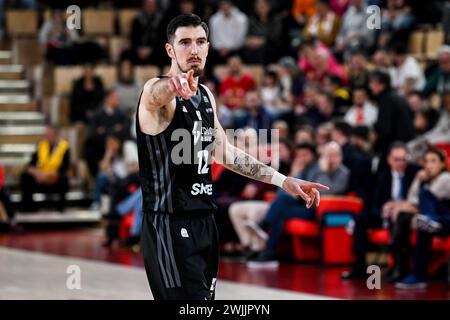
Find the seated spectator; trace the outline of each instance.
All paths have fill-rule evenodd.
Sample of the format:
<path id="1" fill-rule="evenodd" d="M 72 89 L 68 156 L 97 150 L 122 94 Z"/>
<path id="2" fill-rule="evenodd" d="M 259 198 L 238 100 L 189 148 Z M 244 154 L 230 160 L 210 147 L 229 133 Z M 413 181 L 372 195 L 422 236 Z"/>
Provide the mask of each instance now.
<path id="1" fill-rule="evenodd" d="M 238 56 L 231 56 L 228 60 L 229 73 L 223 80 L 220 85 L 220 97 L 223 102 L 228 108 L 232 109 L 238 109 L 243 107 L 244 103 L 245 96 L 248 91 L 255 89 L 256 85 L 252 75 L 244 72 L 241 58 Z"/>
<path id="2" fill-rule="evenodd" d="M 120 102 L 119 109 L 130 118 L 134 113 L 137 107 L 140 94 L 142 88 L 141 84 L 137 83 L 134 77 L 134 70 L 132 65 L 129 60 L 121 60 L 117 68 L 118 79 L 112 86 L 117 92 L 119 96 Z"/>
<path id="3" fill-rule="evenodd" d="M 295 0 L 293 1 L 292 10 L 292 15 L 297 23 L 300 27 L 304 27 L 311 16 L 312 17 L 316 12 L 316 0 Z"/>
<path id="4" fill-rule="evenodd" d="M 79 35 L 77 29 L 68 29 L 66 26 L 66 21 L 62 11 L 58 10 L 53 10 L 51 13 L 52 17 L 44 22 L 39 32 L 39 40 L 43 49 L 47 61 L 51 62 L 57 65 L 69 65 L 75 62 L 73 55 L 72 48 L 73 43 L 79 39 Z"/>
<path id="5" fill-rule="evenodd" d="M 244 56 L 246 64 L 260 64 L 265 65 L 268 63 L 272 62 L 278 57 L 282 30 L 281 21 L 271 10 L 271 5 L 268 0 L 257 0 L 255 3 L 255 14 L 250 19 L 244 47 Z"/>
<path id="6" fill-rule="evenodd" d="M 266 70 L 264 76 L 263 81 L 260 88 L 262 102 L 270 111 L 270 112 L 276 116 L 284 110 L 287 108 L 283 105 L 282 98 L 282 89 L 278 80 L 278 76 L 276 72 L 271 70 Z"/>
<path id="7" fill-rule="evenodd" d="M 262 103 L 261 95 L 260 91 L 252 90 L 246 93 L 245 99 L 245 103 L 243 113 L 237 120 L 237 128 L 252 128 L 256 130 L 258 134 L 260 129 L 270 130 L 272 126 L 274 120 L 272 115 Z"/>
<path id="8" fill-rule="evenodd" d="M 86 125 L 88 125 L 92 119 L 95 111 L 100 105 L 104 95 L 104 87 L 102 79 L 94 74 L 94 64 L 85 64 L 83 67 L 83 72 L 82 77 L 74 81 L 70 97 L 70 111 L 69 118 L 72 123 L 80 122 Z"/>
<path id="9" fill-rule="evenodd" d="M 254 196 L 262 191 L 269 191 L 267 188 L 261 189 L 262 186 L 258 183 L 252 182 L 248 182 L 242 192 L 243 198 L 241 201 L 237 201 L 231 204 L 228 211 L 234 229 L 239 237 L 241 252 L 248 258 L 252 257 L 256 253 L 261 251 L 265 246 L 265 240 L 253 235 L 253 233 L 249 227 L 253 224 L 258 223 L 262 221 L 269 207 L 270 203 L 261 199 L 263 198 Z M 291 150 L 290 143 L 286 140 L 280 140 L 279 151 L 280 165 L 278 171 L 284 174 L 288 174 L 289 168 L 291 164 Z M 296 146 L 296 155 L 300 156 L 303 146 Z"/>
<path id="10" fill-rule="evenodd" d="M 244 44 L 248 28 L 248 19 L 246 15 L 233 5 L 232 1 L 228 0 L 221 0 L 219 3 L 219 10 L 211 16 L 209 22 L 211 47 L 210 54 L 210 65 L 223 64 L 233 55 L 239 54 Z"/>
<path id="11" fill-rule="evenodd" d="M 106 137 L 109 135 L 119 136 L 122 140 L 128 137 L 129 129 L 128 131 L 129 121 L 125 114 L 121 112 L 118 108 L 120 104 L 119 96 L 116 90 L 112 89 L 106 95 L 102 107 L 97 110 L 93 116 L 90 125 L 90 132 L 85 144 L 85 157 L 87 161 L 91 175 L 95 177 L 97 175 L 98 163 L 103 156 L 105 151 L 105 147 Z"/>
<path id="12" fill-rule="evenodd" d="M 349 54 L 348 65 L 348 85 L 351 92 L 356 88 L 363 87 L 368 88 L 369 79 L 369 75 L 368 64 L 366 56 L 360 51 L 353 51 Z"/>
<path id="13" fill-rule="evenodd" d="M 351 104 L 351 98 L 350 94 L 338 76 L 334 75 L 328 75 L 324 80 L 324 89 L 332 93 L 334 97 L 334 106 L 335 112 L 337 116 L 343 116 Z"/>
<path id="14" fill-rule="evenodd" d="M 331 74 L 338 76 L 344 84 L 347 81 L 345 71 L 341 65 L 337 61 L 328 48 L 322 44 L 313 44 L 310 42 L 306 42 L 301 45 L 299 57 L 299 64 L 300 68 L 304 73 L 307 81 L 322 83 L 326 77 Z"/>
<path id="15" fill-rule="evenodd" d="M 282 57 L 278 62 L 278 64 L 270 66 L 277 74 L 278 78 L 281 85 L 282 95 L 282 100 L 285 105 L 290 106 L 294 104 L 295 99 L 301 95 L 303 88 L 304 82 L 304 78 L 294 58 L 290 57 Z"/>
<path id="16" fill-rule="evenodd" d="M 363 87 L 359 87 L 354 89 L 352 93 L 353 99 L 353 104 L 350 108 L 345 114 L 344 118 L 346 122 L 353 126 L 357 126 L 364 125 L 368 127 L 372 127 L 375 123 L 377 119 L 378 115 L 378 109 L 368 100 L 367 95 L 367 89 Z"/>
<path id="17" fill-rule="evenodd" d="M 136 65 L 155 64 L 161 67 L 166 64 L 167 57 L 163 51 L 165 40 L 165 35 L 163 23 L 163 13 L 158 7 L 158 1 L 154 0 L 144 0 L 142 3 L 142 9 L 133 20 L 130 35 L 131 49 L 123 52 L 120 59 L 129 59 Z"/>
<path id="18" fill-rule="evenodd" d="M 353 252 L 356 257 L 356 261 L 350 271 L 342 272 L 342 279 L 361 278 L 366 279 L 367 275 L 366 271 L 367 267 L 366 260 L 366 254 L 368 250 L 368 246 L 367 233 L 368 229 L 388 227 L 390 216 L 385 215 L 386 209 L 392 206 L 395 201 L 405 199 L 415 176 L 419 169 L 418 167 L 407 162 L 408 152 L 404 144 L 395 142 L 391 145 L 388 156 L 388 167 L 377 175 L 374 189 L 374 193 L 371 207 L 358 215 L 354 215 L 353 240 Z M 392 277 L 398 277 L 400 270 L 400 266 L 404 268 L 404 255 L 394 256 L 394 263 L 395 267 L 389 272 L 388 280 L 392 281 Z"/>
<path id="19" fill-rule="evenodd" d="M 427 97 L 434 93 L 441 95 L 441 96 L 447 92 L 450 92 L 450 45 L 443 45 L 438 51 L 438 68 L 428 77 L 427 77 L 425 86 L 423 90 L 423 94 Z"/>
<path id="20" fill-rule="evenodd" d="M 407 53 L 407 46 L 401 43 L 397 43 L 393 48 L 392 54 L 393 52 L 394 74 L 393 72 L 394 77 L 392 80 L 392 87 L 404 96 L 407 96 L 410 92 L 415 91 L 421 91 L 425 84 L 425 79 L 424 74 L 421 68 L 416 59 Z"/>
<path id="21" fill-rule="evenodd" d="M 268 228 L 270 230 L 267 236 L 267 246 L 258 256 L 248 262 L 247 266 L 251 268 L 272 267 L 277 267 L 278 264 L 276 252 L 278 244 L 284 229 L 284 224 L 287 219 L 295 218 L 313 221 L 315 220 L 315 209 L 313 206 L 309 208 L 304 206 L 304 202 L 290 195 L 281 190 L 274 201 L 271 205 L 264 219 L 257 228 L 256 234 L 260 236 L 264 234 L 264 229 Z M 329 186 L 330 190 L 321 192 L 324 195 L 343 195 L 347 190 L 350 176 L 350 172 L 342 163 L 342 156 L 341 149 L 338 144 L 331 142 L 325 146 L 319 160 L 317 165 L 309 166 L 307 170 L 303 170 L 297 178 L 316 181 L 319 183 Z"/>
<path id="22" fill-rule="evenodd" d="M 314 128 L 310 125 L 302 125 L 295 131 L 294 138 L 294 143 L 297 145 L 304 143 L 309 143 L 314 144 L 315 140 L 315 132 Z"/>
<path id="23" fill-rule="evenodd" d="M 425 154 L 424 168 L 417 173 L 409 191 L 407 200 L 396 201 L 383 213 L 395 218 L 395 224 L 394 231 L 392 235 L 392 248 L 394 255 L 399 255 L 404 262 L 399 265 L 399 271 L 396 277 L 391 277 L 391 281 L 398 281 L 403 279 L 410 273 L 409 262 L 412 251 L 411 242 L 411 229 L 412 223 L 415 218 L 424 218 L 418 214 L 433 214 L 424 207 L 425 212 L 420 212 L 420 201 L 421 193 L 430 193 L 426 197 L 430 196 L 437 201 L 437 210 L 441 204 L 443 211 L 437 212 L 433 220 L 437 220 L 441 214 L 446 214 L 448 210 L 444 205 L 450 198 L 450 175 L 447 170 L 447 158 L 444 152 L 434 147 L 430 147 Z M 422 282 L 426 276 L 426 269 L 418 273 L 417 282 Z M 405 283 L 410 284 L 408 279 Z"/>
<path id="24" fill-rule="evenodd" d="M 277 120 L 273 123 L 272 128 L 273 130 L 277 130 L 279 138 L 280 139 L 289 139 L 290 136 L 289 133 L 290 130 L 288 125 L 285 121 L 281 120 Z"/>
<path id="25" fill-rule="evenodd" d="M 21 231 L 21 228 L 17 224 L 15 217 L 16 212 L 14 207 L 11 201 L 7 189 L 6 191 L 5 182 L 4 167 L 0 163 L 0 223 L 6 222 L 10 231 Z M 7 216 L 3 216 L 4 213 Z"/>
<path id="26" fill-rule="evenodd" d="M 379 37 L 379 47 L 390 47 L 392 44 L 400 42 L 407 43 L 409 33 L 416 22 L 416 18 L 411 9 L 412 9 L 407 0 L 386 0 L 386 7 L 382 9 L 381 33 Z"/>
<path id="27" fill-rule="evenodd" d="M 413 159 L 418 160 L 423 155 L 426 150 L 428 145 L 431 145 L 440 143 L 449 144 L 450 142 L 450 134 L 449 136 L 450 128 L 450 93 L 446 93 L 443 98 L 443 103 L 444 107 L 440 114 L 439 118 L 436 124 L 432 129 L 420 136 L 416 138 L 408 143 L 408 149 L 411 151 Z"/>
<path id="28" fill-rule="evenodd" d="M 321 42 L 330 47 L 333 46 L 336 37 L 339 29 L 339 18 L 334 12 L 330 10 L 329 4 L 327 0 L 316 0 L 316 13 L 308 19 L 308 22 L 304 29 L 303 35 L 307 39 L 317 39 Z"/>
<path id="29" fill-rule="evenodd" d="M 395 72 L 392 59 L 390 52 L 385 49 L 379 49 L 377 50 L 376 50 L 372 57 L 374 65 L 374 70 L 382 71 L 388 73 L 390 77 L 391 83 L 395 77 Z"/>
<path id="30" fill-rule="evenodd" d="M 306 115 L 310 120 L 312 125 L 316 128 L 320 125 L 327 122 L 331 121 L 337 115 L 334 106 L 334 98 L 332 93 L 323 90 L 318 93 L 316 97 L 316 101 L 317 109 L 314 111 Z"/>
<path id="31" fill-rule="evenodd" d="M 70 163 L 69 143 L 65 140 L 59 137 L 58 127 L 48 125 L 46 129 L 45 138 L 37 144 L 37 150 L 33 155 L 31 160 L 21 175 L 20 180 L 21 191 L 22 195 L 21 210 L 26 212 L 37 211 L 38 208 L 33 200 L 33 193 L 38 192 L 49 194 L 54 192 L 60 196 L 56 205 L 57 209 L 62 212 L 65 204 L 65 194 L 68 190 L 69 186 L 67 176 Z"/>
<path id="32" fill-rule="evenodd" d="M 340 27 L 336 39 L 336 43 L 335 50 L 345 58 L 349 54 L 351 50 L 366 50 L 372 47 L 375 37 L 374 31 L 367 27 L 367 21 L 369 16 L 366 10 L 366 6 L 363 0 L 351 0 L 347 2 L 347 5 L 350 1 L 351 4 L 342 16 Z"/>
<path id="33" fill-rule="evenodd" d="M 107 188 L 115 183 L 120 179 L 124 179 L 128 174 L 128 170 L 123 151 L 122 141 L 120 137 L 116 135 L 108 135 L 106 139 L 106 150 L 99 164 L 99 171 L 95 179 L 95 185 L 94 200 L 91 206 L 91 210 L 99 210 L 101 203 L 101 197 L 103 193 L 108 193 Z"/>
<path id="34" fill-rule="evenodd" d="M 450 213 L 449 209 L 450 191 L 450 174 L 447 167 L 447 158 L 444 152 L 436 148 L 430 148 L 425 155 L 425 169 L 418 173 L 417 179 L 413 185 L 414 188 L 418 188 L 418 208 L 419 214 L 413 222 L 413 226 L 417 229 L 416 245 L 413 256 L 413 272 L 396 284 L 396 288 L 422 288 L 426 286 L 427 272 L 429 262 L 431 258 L 432 238 L 436 235 L 441 237 L 450 235 Z"/>

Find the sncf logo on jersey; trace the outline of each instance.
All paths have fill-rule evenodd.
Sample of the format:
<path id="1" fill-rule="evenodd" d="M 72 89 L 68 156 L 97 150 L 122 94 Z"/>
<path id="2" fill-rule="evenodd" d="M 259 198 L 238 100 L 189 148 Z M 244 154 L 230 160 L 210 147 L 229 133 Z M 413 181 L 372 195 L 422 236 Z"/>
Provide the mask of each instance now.
<path id="1" fill-rule="evenodd" d="M 191 195 L 196 195 L 203 194 L 212 195 L 212 184 L 206 184 L 206 185 L 202 183 L 196 183 L 192 185 Z"/>

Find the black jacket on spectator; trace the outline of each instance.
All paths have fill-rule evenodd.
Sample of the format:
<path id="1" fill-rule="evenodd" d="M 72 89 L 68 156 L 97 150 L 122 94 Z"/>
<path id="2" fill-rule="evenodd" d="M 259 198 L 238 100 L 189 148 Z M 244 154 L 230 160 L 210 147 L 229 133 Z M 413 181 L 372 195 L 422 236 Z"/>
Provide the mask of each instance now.
<path id="1" fill-rule="evenodd" d="M 81 121 L 82 122 L 88 124 L 89 120 L 88 112 L 94 114 L 95 111 L 99 106 L 103 99 L 104 95 L 104 88 L 103 83 L 100 77 L 94 76 L 94 90 L 90 91 L 86 91 L 84 87 L 84 80 L 85 79 L 81 78 L 75 81 L 73 87 L 70 99 L 70 118 L 71 122 Z"/>
<path id="2" fill-rule="evenodd" d="M 414 138 L 413 116 L 408 105 L 407 101 L 392 90 L 384 90 L 377 98 L 379 112 L 377 121 L 374 126 L 375 131 L 377 135 L 377 140 L 375 144 L 375 151 L 380 153 L 384 159 L 392 142 L 397 141 L 407 142 Z"/>
<path id="3" fill-rule="evenodd" d="M 371 213 L 377 215 L 381 215 L 381 211 L 384 204 L 392 199 L 391 193 L 392 185 L 392 174 L 390 168 L 388 168 L 380 173 L 377 178 L 376 183 L 374 190 L 373 203 Z M 402 198 L 406 199 L 408 191 L 412 183 L 417 172 L 421 168 L 413 164 L 408 164 L 404 174 L 402 189 Z"/>

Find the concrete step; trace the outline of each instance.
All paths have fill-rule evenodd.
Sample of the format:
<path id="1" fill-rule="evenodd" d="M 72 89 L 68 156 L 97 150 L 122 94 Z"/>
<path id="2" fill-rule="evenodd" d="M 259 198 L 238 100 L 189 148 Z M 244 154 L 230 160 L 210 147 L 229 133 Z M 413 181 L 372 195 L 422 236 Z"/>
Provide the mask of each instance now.
<path id="1" fill-rule="evenodd" d="M 11 64 L 12 60 L 12 52 L 8 50 L 0 50 L 0 64 Z"/>
<path id="2" fill-rule="evenodd" d="M 17 125 L 45 125 L 45 115 L 39 112 L 0 112 L 0 126 Z"/>
<path id="3" fill-rule="evenodd" d="M 16 215 L 16 219 L 17 223 L 24 224 L 58 223 L 96 223 L 100 222 L 102 217 L 100 212 L 92 210 L 69 208 L 71 209 L 66 209 L 63 213 L 52 211 L 48 211 L 32 213 L 20 213 L 20 212 Z"/>
<path id="4" fill-rule="evenodd" d="M 3 80 L 18 80 L 23 79 L 24 67 L 23 65 L 13 64 L 8 65 L 4 64 L 0 64 L 0 79 Z"/>
<path id="5" fill-rule="evenodd" d="M 29 95 L 23 94 L 4 94 L 6 95 L 0 94 L 0 112 L 16 112 L 14 111 L 22 112 L 37 111 L 37 106 L 35 102 L 30 99 Z"/>
<path id="6" fill-rule="evenodd" d="M 25 94 L 29 93 L 30 89 L 30 84 L 28 80 L 0 80 L 0 95 L 5 95 L 16 94 L 16 93 L 20 94 Z"/>
<path id="7" fill-rule="evenodd" d="M 0 126 L 0 144 L 35 144 L 43 138 L 45 132 L 46 126 Z"/>

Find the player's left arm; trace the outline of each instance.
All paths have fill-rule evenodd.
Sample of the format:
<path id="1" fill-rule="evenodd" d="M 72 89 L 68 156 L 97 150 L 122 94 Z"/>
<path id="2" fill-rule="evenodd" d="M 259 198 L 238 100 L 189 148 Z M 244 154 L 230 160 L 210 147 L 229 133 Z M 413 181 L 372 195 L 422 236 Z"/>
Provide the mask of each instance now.
<path id="1" fill-rule="evenodd" d="M 291 177 L 286 177 L 271 167 L 266 165 L 240 149 L 235 147 L 232 143 L 229 143 L 224 130 L 218 120 L 215 101 L 213 95 L 206 86 L 204 86 L 209 96 L 214 112 L 215 139 L 213 153 L 215 160 L 219 163 L 223 164 L 226 168 L 249 178 L 267 183 L 276 185 L 293 195 L 302 197 L 306 201 L 306 205 L 309 209 L 315 202 L 317 206 L 320 202 L 320 194 L 318 189 L 327 190 L 330 188 L 321 184 Z"/>

